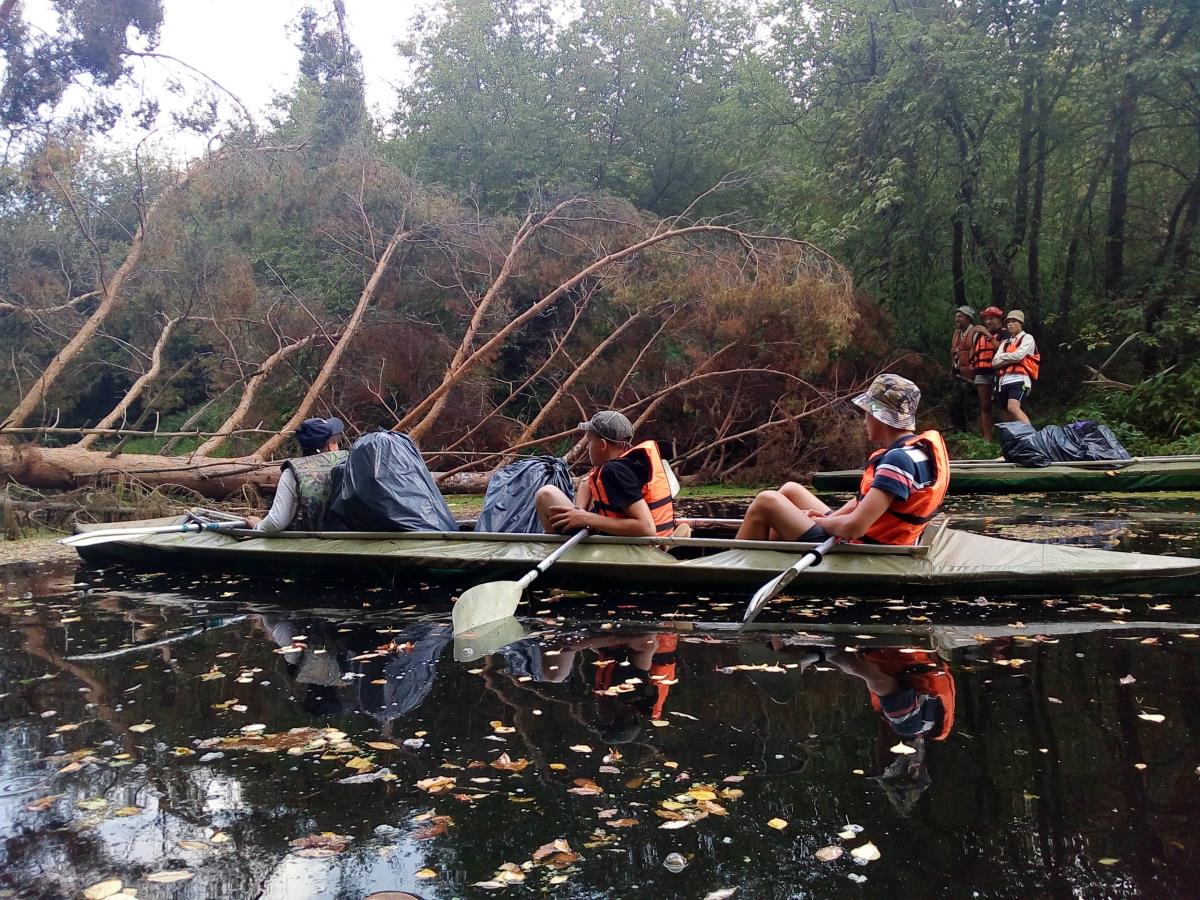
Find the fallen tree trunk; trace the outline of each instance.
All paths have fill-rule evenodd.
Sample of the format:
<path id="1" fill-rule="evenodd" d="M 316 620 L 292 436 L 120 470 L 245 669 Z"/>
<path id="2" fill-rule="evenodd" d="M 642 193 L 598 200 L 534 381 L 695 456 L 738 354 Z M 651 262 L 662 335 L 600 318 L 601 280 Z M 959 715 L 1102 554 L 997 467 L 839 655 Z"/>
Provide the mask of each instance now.
<path id="1" fill-rule="evenodd" d="M 211 499 L 223 499 L 250 487 L 266 496 L 272 494 L 280 472 L 280 462 L 266 462 L 250 457 L 231 459 L 124 454 L 112 458 L 105 452 L 72 447 L 48 448 L 29 445 L 0 444 L 0 482 L 14 482 L 35 489 L 71 490 L 82 486 L 128 480 L 153 488 L 177 487 Z M 487 489 L 488 473 L 455 473 L 446 477 L 434 472 L 435 480 L 441 478 L 440 489 L 447 494 L 480 493 Z"/>

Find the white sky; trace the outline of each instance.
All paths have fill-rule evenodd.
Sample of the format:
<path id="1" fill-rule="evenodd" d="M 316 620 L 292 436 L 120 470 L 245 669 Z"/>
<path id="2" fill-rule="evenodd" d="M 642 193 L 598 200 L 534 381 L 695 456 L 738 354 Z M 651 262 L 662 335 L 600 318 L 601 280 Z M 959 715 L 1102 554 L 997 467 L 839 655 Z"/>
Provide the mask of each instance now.
<path id="1" fill-rule="evenodd" d="M 164 0 L 164 21 L 157 51 L 174 56 L 207 74 L 240 98 L 259 120 L 274 95 L 290 88 L 296 78 L 299 55 L 291 29 L 305 0 Z M 416 14 L 425 4 L 419 0 L 345 0 L 349 33 L 362 55 L 368 103 L 376 117 L 389 116 L 395 106 L 395 85 L 403 80 L 406 69 L 393 44 L 406 35 Z M 146 93 L 158 98 L 164 110 L 175 108 L 180 101 L 162 88 L 171 76 L 189 78 L 187 71 L 169 63 L 152 60 L 134 60 L 134 76 L 141 75 Z M 48 0 L 24 0 L 25 17 L 32 25 L 53 31 L 57 21 Z M 202 140 L 170 135 L 163 131 L 158 134 L 167 146 L 182 155 L 191 155 L 203 149 Z M 116 141 L 132 145 L 145 134 L 123 128 L 111 137 Z M 326 0 L 313 0 L 312 5 L 321 13 L 331 9 Z"/>

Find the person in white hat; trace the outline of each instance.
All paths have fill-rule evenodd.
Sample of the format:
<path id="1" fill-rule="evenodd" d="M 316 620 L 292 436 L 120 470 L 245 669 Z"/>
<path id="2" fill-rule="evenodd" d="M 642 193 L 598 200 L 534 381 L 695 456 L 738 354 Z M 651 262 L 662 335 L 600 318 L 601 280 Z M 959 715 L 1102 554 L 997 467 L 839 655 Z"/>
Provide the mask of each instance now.
<path id="1" fill-rule="evenodd" d="M 1010 421 L 1019 421 L 1030 425 L 1030 420 L 1024 409 L 1025 402 L 1040 371 L 1040 355 L 1035 339 L 1028 332 L 1024 331 L 1025 317 L 1021 310 L 1011 310 L 1006 317 L 1007 339 L 1002 341 L 992 360 L 997 382 L 996 388 L 999 405 Z"/>

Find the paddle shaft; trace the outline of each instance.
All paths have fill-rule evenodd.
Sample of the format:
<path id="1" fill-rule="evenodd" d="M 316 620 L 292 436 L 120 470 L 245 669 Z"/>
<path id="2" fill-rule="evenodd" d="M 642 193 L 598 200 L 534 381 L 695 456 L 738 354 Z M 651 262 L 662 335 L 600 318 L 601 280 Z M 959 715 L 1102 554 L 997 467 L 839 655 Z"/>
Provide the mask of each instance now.
<path id="1" fill-rule="evenodd" d="M 827 552 L 838 542 L 839 538 L 830 537 L 815 548 L 802 556 L 790 567 L 759 589 L 752 597 L 743 619 L 743 627 L 751 623 L 767 602 L 787 586 L 803 570 L 819 563 Z"/>
<path id="2" fill-rule="evenodd" d="M 563 543 L 533 569 L 520 579 L 517 583 L 522 591 L 547 570 L 567 552 L 591 533 L 586 528 L 577 532 L 568 540 Z"/>

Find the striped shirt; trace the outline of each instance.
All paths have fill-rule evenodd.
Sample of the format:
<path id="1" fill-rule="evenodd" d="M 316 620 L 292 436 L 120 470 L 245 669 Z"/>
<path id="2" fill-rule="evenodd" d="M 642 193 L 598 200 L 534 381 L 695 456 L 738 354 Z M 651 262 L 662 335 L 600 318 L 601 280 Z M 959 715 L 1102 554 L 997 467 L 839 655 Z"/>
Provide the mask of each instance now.
<path id="1" fill-rule="evenodd" d="M 903 438 L 887 450 L 876 466 L 870 488 L 877 488 L 900 501 L 906 501 L 912 492 L 928 487 L 935 481 L 935 471 L 933 462 L 925 451 L 919 447 L 904 447 L 899 444 L 905 439 Z"/>

